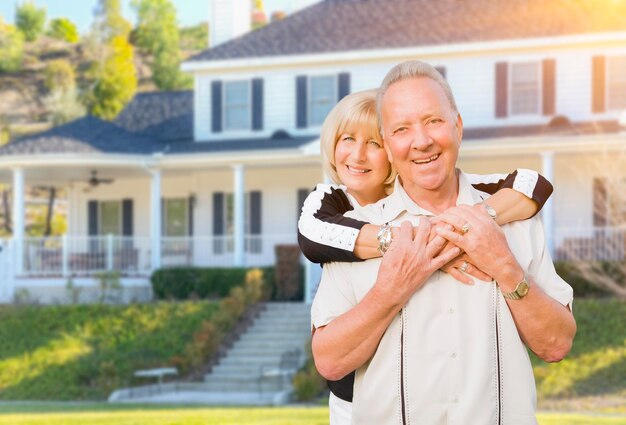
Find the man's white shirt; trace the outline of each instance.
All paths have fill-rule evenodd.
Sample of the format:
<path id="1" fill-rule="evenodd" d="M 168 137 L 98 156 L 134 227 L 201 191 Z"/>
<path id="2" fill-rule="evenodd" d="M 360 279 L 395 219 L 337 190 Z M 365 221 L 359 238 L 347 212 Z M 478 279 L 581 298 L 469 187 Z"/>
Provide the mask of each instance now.
<path id="1" fill-rule="evenodd" d="M 352 424 L 402 424 L 403 413 L 407 424 L 445 425 L 518 424 L 536 424 L 535 413 L 536 401 L 534 377 L 526 348 L 520 338 L 507 305 L 495 283 L 476 280 L 472 286 L 462 284 L 446 273 L 437 270 L 413 296 L 389 326 L 372 358 L 356 371 Z M 312 322 L 315 327 L 324 326 L 356 305 L 375 284 L 381 258 L 360 262 L 327 264 L 323 269 L 322 279 L 312 306 Z M 548 251 L 541 222 L 538 217 L 502 226 L 510 247 L 520 265 L 548 295 L 564 305 L 572 304 L 573 295 L 572 288 L 557 275 Z M 353 218 L 377 224 L 389 223 L 395 227 L 407 220 L 417 225 L 420 216 L 432 214 L 415 204 L 396 179 L 394 193 L 375 204 L 345 213 Z M 487 195 L 472 188 L 464 175 L 460 172 L 457 204 L 473 205 L 482 201 Z"/>

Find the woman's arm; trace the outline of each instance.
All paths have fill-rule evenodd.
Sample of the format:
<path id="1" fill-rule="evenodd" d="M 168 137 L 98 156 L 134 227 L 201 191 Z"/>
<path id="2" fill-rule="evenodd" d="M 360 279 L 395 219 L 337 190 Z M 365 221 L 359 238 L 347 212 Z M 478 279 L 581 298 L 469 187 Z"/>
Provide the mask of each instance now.
<path id="1" fill-rule="evenodd" d="M 354 262 L 368 257 L 359 257 L 355 255 L 355 243 L 361 230 L 367 223 L 346 217 L 342 214 L 353 209 L 353 208 L 346 194 L 340 186 L 324 184 L 318 184 L 313 192 L 309 194 L 304 203 L 298 225 L 298 241 L 301 249 L 306 258 L 315 263 L 323 263 L 335 261 Z M 376 240 L 375 233 L 372 240 Z"/>

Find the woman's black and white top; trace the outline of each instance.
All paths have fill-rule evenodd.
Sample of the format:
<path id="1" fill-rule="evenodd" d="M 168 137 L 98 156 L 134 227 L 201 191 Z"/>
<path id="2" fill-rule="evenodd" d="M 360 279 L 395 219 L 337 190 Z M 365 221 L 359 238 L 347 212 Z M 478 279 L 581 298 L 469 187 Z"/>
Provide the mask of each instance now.
<path id="1" fill-rule="evenodd" d="M 298 225 L 298 241 L 301 249 L 306 258 L 315 263 L 322 263 L 334 261 L 343 261 L 347 262 L 362 261 L 353 252 L 359 231 L 367 223 L 343 216 L 344 212 L 354 209 L 347 195 L 345 186 L 324 184 L 318 184 L 305 200 Z M 473 186 L 478 190 L 492 194 L 503 188 L 511 188 L 536 201 L 541 209 L 553 191 L 551 183 L 535 171 L 524 169 L 519 169 L 510 174 L 492 174 L 488 175 L 466 174 Z"/>

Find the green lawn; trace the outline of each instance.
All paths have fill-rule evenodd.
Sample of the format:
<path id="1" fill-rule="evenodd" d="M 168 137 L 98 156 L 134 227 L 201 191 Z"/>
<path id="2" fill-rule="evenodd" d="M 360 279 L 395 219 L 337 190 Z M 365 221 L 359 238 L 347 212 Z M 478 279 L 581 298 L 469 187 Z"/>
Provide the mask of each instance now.
<path id="1" fill-rule="evenodd" d="M 320 425 L 328 423 L 328 410 L 324 407 L 250 408 L 199 408 L 193 407 L 165 408 L 156 406 L 134 405 L 80 404 L 11 404 L 0 405 L 0 424 L 23 425 L 150 425 L 264 425 Z M 542 413 L 538 417 L 540 425 L 626 425 L 626 417 L 570 414 Z"/>

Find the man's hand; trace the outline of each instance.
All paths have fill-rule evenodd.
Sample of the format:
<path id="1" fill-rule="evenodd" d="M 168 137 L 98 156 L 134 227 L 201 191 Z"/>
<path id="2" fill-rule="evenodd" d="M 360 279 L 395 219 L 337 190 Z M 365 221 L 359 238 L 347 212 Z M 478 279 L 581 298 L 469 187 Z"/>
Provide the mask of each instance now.
<path id="1" fill-rule="evenodd" d="M 446 239 L 438 235 L 429 241 L 430 229 L 430 221 L 421 217 L 414 237 L 413 228 L 409 222 L 403 222 L 400 228 L 400 234 L 391 244 L 384 256 L 378 274 L 376 289 L 395 304 L 399 306 L 404 306 L 413 293 L 421 287 L 431 275 L 435 271 L 442 267 L 460 254 L 460 249 L 455 246 L 444 252 L 442 249 L 446 242 Z"/>

